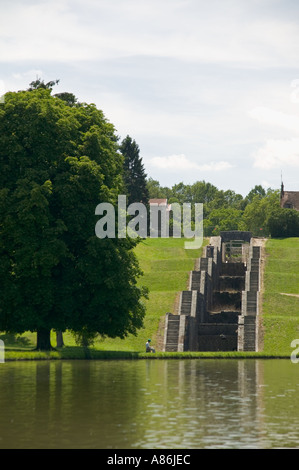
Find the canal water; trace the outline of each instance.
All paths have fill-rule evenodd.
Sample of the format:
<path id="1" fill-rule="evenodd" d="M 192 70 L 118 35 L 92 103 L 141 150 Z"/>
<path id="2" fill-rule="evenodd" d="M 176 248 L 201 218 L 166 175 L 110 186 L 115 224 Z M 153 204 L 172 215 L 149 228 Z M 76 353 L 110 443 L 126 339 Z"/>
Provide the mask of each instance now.
<path id="1" fill-rule="evenodd" d="M 60 449 L 243 449 L 294 448 L 299 447 L 299 365 L 287 360 L 186 359 L 182 360 L 84 361 L 61 361 L 7 362 L 0 364 L 0 449 Z"/>

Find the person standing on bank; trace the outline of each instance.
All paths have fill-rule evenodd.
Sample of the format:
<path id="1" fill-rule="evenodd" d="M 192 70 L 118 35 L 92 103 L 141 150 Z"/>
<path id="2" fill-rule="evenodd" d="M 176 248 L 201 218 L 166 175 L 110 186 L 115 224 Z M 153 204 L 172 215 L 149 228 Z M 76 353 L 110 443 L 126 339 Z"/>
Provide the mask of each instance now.
<path id="1" fill-rule="evenodd" d="M 151 347 L 151 339 L 148 339 L 147 343 L 146 341 L 146 350 L 147 354 L 149 352 L 151 352 L 155 353 L 155 349 Z"/>

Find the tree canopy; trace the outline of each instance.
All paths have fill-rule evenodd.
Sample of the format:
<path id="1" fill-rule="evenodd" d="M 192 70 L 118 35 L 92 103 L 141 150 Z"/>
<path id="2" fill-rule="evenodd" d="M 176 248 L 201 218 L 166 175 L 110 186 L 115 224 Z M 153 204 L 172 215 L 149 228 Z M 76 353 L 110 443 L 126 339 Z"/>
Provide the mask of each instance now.
<path id="1" fill-rule="evenodd" d="M 90 104 L 71 105 L 63 99 L 51 95 L 51 86 L 36 86 L 30 90 L 6 94 L 5 103 L 0 110 L 0 278 L 2 288 L 0 294 L 0 330 L 21 333 L 29 330 L 37 332 L 37 347 L 43 349 L 50 348 L 50 329 L 93 332 L 114 337 L 124 337 L 141 327 L 145 311 L 142 300 L 146 292 L 137 282 L 141 272 L 133 250 L 137 240 L 129 239 L 100 239 L 95 236 L 95 207 L 103 201 L 117 205 L 117 195 L 124 192 L 123 177 L 123 157 L 119 154 L 117 139 L 113 125 L 106 120 L 101 110 Z"/>
<path id="2" fill-rule="evenodd" d="M 182 182 L 174 185 L 170 188 L 160 186 L 159 181 L 149 178 L 147 181 L 148 190 L 151 198 L 168 198 L 168 203 L 178 202 L 182 205 L 185 201 L 192 204 L 199 203 L 203 203 L 203 209 L 204 219 L 203 223 L 205 236 L 219 235 L 220 231 L 233 230 L 240 230 L 251 231 L 254 236 L 269 236 L 276 237 L 299 236 L 299 212 L 294 209 L 284 209 L 280 207 L 280 201 L 279 197 L 280 191 L 269 188 L 266 191 L 261 185 L 257 185 L 244 197 L 240 194 L 236 193 L 232 190 L 221 190 L 210 183 L 205 181 L 197 181 L 191 185 L 187 185 Z"/>

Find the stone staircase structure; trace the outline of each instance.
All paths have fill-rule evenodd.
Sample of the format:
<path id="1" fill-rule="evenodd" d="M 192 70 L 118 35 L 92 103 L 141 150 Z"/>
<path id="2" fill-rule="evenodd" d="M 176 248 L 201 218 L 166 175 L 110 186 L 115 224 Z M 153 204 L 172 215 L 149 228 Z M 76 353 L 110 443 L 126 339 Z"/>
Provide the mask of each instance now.
<path id="1" fill-rule="evenodd" d="M 198 261 L 196 270 L 190 272 L 188 290 L 180 292 L 180 300 L 177 314 L 168 313 L 165 320 L 164 351 L 257 351 L 257 343 L 258 325 L 257 318 L 259 309 L 260 271 L 260 246 L 255 246 L 254 241 L 249 232 L 221 232 L 220 237 L 212 237 L 208 246 L 204 247 L 203 255 Z"/>

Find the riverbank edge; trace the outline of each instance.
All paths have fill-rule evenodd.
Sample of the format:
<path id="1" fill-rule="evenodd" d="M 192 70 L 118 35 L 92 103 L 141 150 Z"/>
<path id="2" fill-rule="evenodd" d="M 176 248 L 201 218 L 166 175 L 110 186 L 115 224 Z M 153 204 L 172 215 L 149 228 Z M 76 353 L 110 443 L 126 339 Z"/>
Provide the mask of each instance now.
<path id="1" fill-rule="evenodd" d="M 228 352 L 167 352 L 149 353 L 118 351 L 99 351 L 91 350 L 85 351 L 81 350 L 76 353 L 72 352 L 54 350 L 49 352 L 33 351 L 9 351 L 5 352 L 4 362 L 29 361 L 39 361 L 46 360 L 50 361 L 57 360 L 128 360 L 141 360 L 145 359 L 152 360 L 175 359 L 290 359 L 290 355 L 273 354 L 260 352 L 236 352 L 232 351 Z"/>

